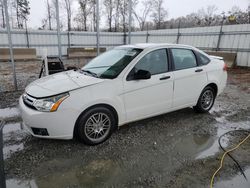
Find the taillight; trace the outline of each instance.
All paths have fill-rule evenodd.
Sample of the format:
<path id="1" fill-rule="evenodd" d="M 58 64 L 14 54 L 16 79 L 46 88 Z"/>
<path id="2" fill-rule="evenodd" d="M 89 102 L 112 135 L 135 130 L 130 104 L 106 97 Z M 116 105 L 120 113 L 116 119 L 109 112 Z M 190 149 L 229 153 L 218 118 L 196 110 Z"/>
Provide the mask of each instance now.
<path id="1" fill-rule="evenodd" d="M 225 64 L 224 62 L 223 71 L 227 71 L 227 67 L 228 69 L 226 62 Z"/>

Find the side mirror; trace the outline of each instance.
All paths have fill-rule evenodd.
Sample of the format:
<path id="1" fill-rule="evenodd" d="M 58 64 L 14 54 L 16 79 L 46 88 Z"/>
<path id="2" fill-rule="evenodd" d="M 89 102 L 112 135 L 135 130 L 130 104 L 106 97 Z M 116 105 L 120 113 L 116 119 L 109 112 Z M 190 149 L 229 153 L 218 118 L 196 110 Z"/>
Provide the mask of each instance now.
<path id="1" fill-rule="evenodd" d="M 135 80 L 146 79 L 150 79 L 151 77 L 151 73 L 149 71 L 143 70 L 139 70 L 134 74 L 134 78 Z"/>

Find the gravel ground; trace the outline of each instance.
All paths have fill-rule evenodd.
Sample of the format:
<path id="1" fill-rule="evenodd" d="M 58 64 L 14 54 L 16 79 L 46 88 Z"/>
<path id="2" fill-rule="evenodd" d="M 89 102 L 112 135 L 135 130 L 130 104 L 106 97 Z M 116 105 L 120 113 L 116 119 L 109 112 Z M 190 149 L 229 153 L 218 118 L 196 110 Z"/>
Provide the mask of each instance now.
<path id="1" fill-rule="evenodd" d="M 219 165 L 222 152 L 218 146 L 218 137 L 229 130 L 242 129 L 250 129 L 250 70 L 236 70 L 229 71 L 228 84 L 223 94 L 218 97 L 211 112 L 206 114 L 198 114 L 189 108 L 126 125 L 117 130 L 108 141 L 100 145 L 92 147 L 84 145 L 76 141 L 45 140 L 34 138 L 20 127 L 20 117 L 15 112 L 18 98 L 23 91 L 0 93 L 0 113 L 7 122 L 4 129 L 4 146 L 5 168 L 8 187 L 92 187 L 208 187 L 213 173 Z M 223 168 L 215 178 L 215 187 L 245 187 L 249 187 L 249 183 L 244 180 L 231 160 L 227 156 Z M 242 166 L 249 180 L 250 178 L 250 139 L 241 147 L 232 153 Z M 232 133 L 222 139 L 224 147 L 231 148 L 247 135 L 246 134 Z M 6 116 L 6 111 L 12 112 L 13 116 Z"/>

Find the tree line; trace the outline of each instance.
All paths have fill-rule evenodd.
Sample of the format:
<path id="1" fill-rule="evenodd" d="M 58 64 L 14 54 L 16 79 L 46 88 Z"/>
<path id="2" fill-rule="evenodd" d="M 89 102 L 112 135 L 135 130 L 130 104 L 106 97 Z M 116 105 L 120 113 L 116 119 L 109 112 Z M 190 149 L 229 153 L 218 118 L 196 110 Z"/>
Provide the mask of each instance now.
<path id="1" fill-rule="evenodd" d="M 210 26 L 224 24 L 241 24 L 250 23 L 250 4 L 245 10 L 241 10 L 238 6 L 233 6 L 230 11 L 226 12 L 218 13 L 218 8 L 214 5 L 208 6 L 188 15 L 172 19 L 168 19 L 167 4 L 164 4 L 164 0 L 132 0 L 132 24 L 131 26 L 133 31 L 139 31 L 158 29 L 191 27 Z M 71 30 L 80 31 L 96 31 L 96 0 L 59 0 L 60 18 L 60 27 L 64 30 L 73 31 Z M 128 31 L 129 14 L 129 0 L 103 0 L 100 6 L 101 31 L 126 32 Z M 24 29 L 30 14 L 30 4 L 29 0 L 8 0 L 9 12 L 12 28 Z M 46 30 L 56 30 L 56 0 L 44 0 L 42 1 L 45 5 L 45 11 L 43 19 L 41 21 L 41 26 L 37 29 Z M 5 17 L 3 4 L 3 0 L 0 0 L 0 8 L 1 12 L 0 27 L 5 28 Z"/>

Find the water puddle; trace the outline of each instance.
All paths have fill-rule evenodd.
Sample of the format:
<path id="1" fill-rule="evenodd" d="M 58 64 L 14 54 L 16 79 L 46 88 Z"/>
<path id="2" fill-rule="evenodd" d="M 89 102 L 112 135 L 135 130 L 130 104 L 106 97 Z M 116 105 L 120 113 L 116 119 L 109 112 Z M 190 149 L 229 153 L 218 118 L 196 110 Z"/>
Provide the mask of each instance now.
<path id="1" fill-rule="evenodd" d="M 14 117 L 16 117 L 20 116 L 20 113 L 18 108 L 14 107 L 12 108 L 8 108 L 0 109 L 0 119 L 4 119 Z"/>
<path id="2" fill-rule="evenodd" d="M 99 160 L 94 160 L 90 162 L 85 166 L 75 165 L 68 169 L 64 169 L 51 173 L 47 173 L 44 175 L 40 176 L 35 179 L 30 180 L 10 179 L 6 180 L 7 188 L 22 188 L 26 187 L 35 188 L 46 188 L 51 187 L 55 188 L 72 187 L 111 187 L 120 181 L 121 181 L 120 174 L 121 174 L 121 170 L 117 164 L 113 161 L 108 159 L 107 160 L 101 159 Z M 67 162 L 62 160 L 61 162 Z M 52 162 L 55 163 L 55 161 Z"/>
<path id="3" fill-rule="evenodd" d="M 249 168 L 244 171 L 244 172 L 248 180 L 247 180 L 240 174 L 237 175 L 228 180 L 219 180 L 217 183 L 216 182 L 214 187 L 217 188 L 215 187 L 224 188 L 249 188 L 250 186 L 250 168 Z"/>
<path id="4" fill-rule="evenodd" d="M 196 159 L 202 159 L 207 157 L 212 156 L 221 151 L 218 141 L 219 137 L 225 133 L 232 130 L 243 129 L 250 129 L 250 123 L 249 121 L 233 123 L 229 122 L 225 123 L 221 123 L 220 119 L 219 118 L 218 124 L 215 125 L 216 133 L 212 135 L 208 134 L 197 134 L 189 135 L 185 137 L 182 137 L 180 141 L 177 143 L 176 148 L 179 152 L 188 156 L 189 157 Z M 224 147 L 228 146 L 229 139 L 227 135 L 226 135 L 221 139 L 221 143 Z"/>

